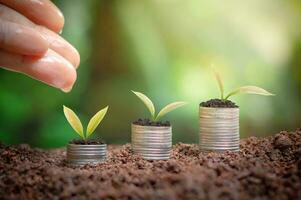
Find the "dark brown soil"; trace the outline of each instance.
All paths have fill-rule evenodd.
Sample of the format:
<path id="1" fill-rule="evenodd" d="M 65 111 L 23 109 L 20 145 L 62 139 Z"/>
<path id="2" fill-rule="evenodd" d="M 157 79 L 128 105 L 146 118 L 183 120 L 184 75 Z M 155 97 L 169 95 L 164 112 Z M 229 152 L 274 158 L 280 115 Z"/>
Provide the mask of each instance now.
<path id="1" fill-rule="evenodd" d="M 90 139 L 86 141 L 81 139 L 75 139 L 71 141 L 70 140 L 69 144 L 73 144 L 86 145 L 97 145 L 104 144 L 106 143 L 102 140 L 98 139 Z"/>
<path id="2" fill-rule="evenodd" d="M 238 106 L 233 102 L 229 100 L 213 99 L 210 100 L 205 102 L 200 103 L 200 106 L 205 107 L 224 108 L 238 108 Z"/>
<path id="3" fill-rule="evenodd" d="M 20 145 L 16 147 L 8 147 L 0 144 L 0 199 L 126 199 L 166 199 L 170 200 L 177 199 L 193 200 L 204 199 L 237 199 L 241 200 L 248 199 L 301 199 L 301 128 L 293 132 L 284 131 L 272 137 L 264 138 L 251 137 L 241 141 L 241 152 L 220 154 L 216 153 L 204 153 L 200 151 L 197 145 L 183 144 L 178 144 L 173 147 L 171 159 L 164 161 L 146 161 L 137 156 L 132 154 L 129 145 L 121 146 L 109 146 L 108 161 L 97 166 L 85 166 L 80 168 L 68 167 L 65 162 L 66 153 L 64 149 L 50 150 L 33 149 L 26 145 Z"/>
<path id="4" fill-rule="evenodd" d="M 164 121 L 159 121 L 155 122 L 149 119 L 139 119 L 136 121 L 132 123 L 136 125 L 147 126 L 170 126 L 170 122 L 168 121 L 162 122 Z"/>

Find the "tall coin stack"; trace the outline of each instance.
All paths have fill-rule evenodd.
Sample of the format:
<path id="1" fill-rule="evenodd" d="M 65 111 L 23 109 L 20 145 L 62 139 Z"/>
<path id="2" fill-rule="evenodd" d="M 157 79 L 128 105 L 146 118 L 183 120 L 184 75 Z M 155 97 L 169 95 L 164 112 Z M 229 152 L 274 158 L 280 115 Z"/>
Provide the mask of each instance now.
<path id="1" fill-rule="evenodd" d="M 200 141 L 200 146 L 201 150 L 206 151 L 215 151 L 219 152 L 228 151 L 239 151 L 239 108 L 221 108 L 203 107 L 199 106 L 199 119 Z"/>
<path id="2" fill-rule="evenodd" d="M 132 149 L 135 154 L 141 155 L 144 159 L 149 160 L 164 160 L 169 159 L 171 151 L 172 145 L 172 127 L 170 126 L 144 126 L 132 124 L 132 134 L 131 139 Z"/>

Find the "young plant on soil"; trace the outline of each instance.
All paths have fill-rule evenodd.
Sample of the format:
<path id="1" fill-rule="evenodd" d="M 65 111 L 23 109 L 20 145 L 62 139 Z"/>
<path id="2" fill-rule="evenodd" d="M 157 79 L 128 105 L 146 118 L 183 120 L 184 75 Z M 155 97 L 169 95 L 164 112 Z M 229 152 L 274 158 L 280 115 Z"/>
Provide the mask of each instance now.
<path id="1" fill-rule="evenodd" d="M 232 91 L 225 96 L 224 93 L 224 84 L 222 79 L 219 73 L 217 72 L 215 72 L 215 77 L 218 83 L 218 84 L 220 91 L 220 98 L 222 101 L 226 101 L 227 100 L 232 96 L 240 94 L 254 94 L 268 96 L 272 96 L 275 95 L 271 93 L 262 88 L 255 86 L 243 86 L 236 89 Z"/>
<path id="2" fill-rule="evenodd" d="M 80 137 L 85 141 L 93 134 L 95 130 L 98 126 L 105 116 L 107 112 L 108 108 L 108 106 L 104 108 L 95 114 L 90 120 L 87 127 L 85 133 L 81 122 L 77 115 L 69 108 L 65 106 L 63 106 L 63 110 L 66 118 L 69 123 L 71 126 Z"/>
<path id="3" fill-rule="evenodd" d="M 181 102 L 183 101 L 171 103 L 166 106 L 162 109 L 161 109 L 157 115 L 156 114 L 155 108 L 153 102 L 145 95 L 139 92 L 133 91 L 132 91 L 145 105 L 150 112 L 151 116 L 151 120 L 155 122 L 158 122 L 163 116 L 172 111 L 187 104 L 186 102 Z"/>

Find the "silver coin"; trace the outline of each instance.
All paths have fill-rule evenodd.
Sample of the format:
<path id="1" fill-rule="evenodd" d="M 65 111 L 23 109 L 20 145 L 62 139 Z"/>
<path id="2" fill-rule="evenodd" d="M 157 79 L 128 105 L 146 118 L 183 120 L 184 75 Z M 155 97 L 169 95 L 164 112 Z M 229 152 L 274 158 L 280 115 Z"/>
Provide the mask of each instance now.
<path id="1" fill-rule="evenodd" d="M 162 153 L 166 152 L 170 152 L 171 150 L 171 148 L 160 148 L 156 149 L 150 148 L 139 147 L 135 147 L 135 151 L 139 152 L 137 151 L 143 152 L 141 151 L 146 152 L 164 152 Z"/>
<path id="2" fill-rule="evenodd" d="M 236 146 L 222 147 L 217 147 L 209 146 L 205 145 L 207 146 L 201 145 L 202 150 L 203 149 L 212 150 L 227 150 L 238 149 L 240 148 Z"/>

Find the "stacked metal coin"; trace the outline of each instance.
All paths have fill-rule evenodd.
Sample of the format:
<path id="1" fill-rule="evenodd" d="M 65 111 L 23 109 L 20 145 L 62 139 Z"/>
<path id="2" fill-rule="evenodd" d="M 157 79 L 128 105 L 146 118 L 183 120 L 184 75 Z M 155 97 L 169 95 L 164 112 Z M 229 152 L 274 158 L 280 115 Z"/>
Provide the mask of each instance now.
<path id="1" fill-rule="evenodd" d="M 91 164 L 93 165 L 104 162 L 106 158 L 107 150 L 107 146 L 106 144 L 94 145 L 84 145 L 72 144 L 68 144 L 67 147 L 67 160 L 70 165 L 76 165 L 78 166 L 87 164 Z"/>
<path id="2" fill-rule="evenodd" d="M 151 160 L 164 160 L 169 159 L 171 151 L 172 145 L 172 127 L 170 126 L 143 126 L 132 124 L 132 134 L 131 139 L 132 149 L 135 154 L 137 154 L 141 155 L 144 159 Z"/>
<path id="3" fill-rule="evenodd" d="M 199 108 L 200 144 L 200 148 L 205 151 L 216 151 L 220 152 L 227 151 L 239 151 L 239 108 L 219 108 L 203 107 Z"/>

